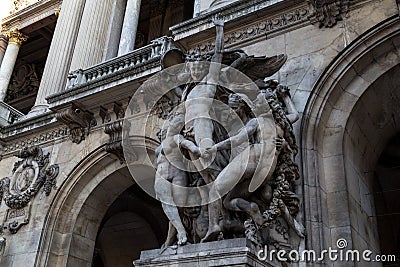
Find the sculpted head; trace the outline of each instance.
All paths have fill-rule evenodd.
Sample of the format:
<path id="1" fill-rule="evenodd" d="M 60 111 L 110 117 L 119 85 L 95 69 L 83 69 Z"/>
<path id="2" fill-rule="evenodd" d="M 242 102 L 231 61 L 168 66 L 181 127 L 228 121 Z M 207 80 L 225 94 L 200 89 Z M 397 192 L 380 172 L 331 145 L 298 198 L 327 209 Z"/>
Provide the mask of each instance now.
<path id="1" fill-rule="evenodd" d="M 171 111 L 168 117 L 169 123 L 169 127 L 167 128 L 175 128 L 173 129 L 178 131 L 178 132 L 184 127 L 185 121 L 185 114 L 184 109 L 180 106 L 178 106 L 178 107 Z M 179 128 L 179 131 L 178 130 Z"/>
<path id="2" fill-rule="evenodd" d="M 206 76 L 208 69 L 207 67 L 208 63 L 203 56 L 198 53 L 188 56 L 186 59 L 187 68 L 189 72 L 192 79 L 192 80 L 196 81 L 200 81 Z"/>
<path id="3" fill-rule="evenodd" d="M 254 106 L 252 109 L 252 110 L 256 116 L 264 114 L 269 112 L 270 111 L 270 107 L 266 99 L 267 96 L 263 89 L 257 96 L 255 100 L 254 101 Z"/>

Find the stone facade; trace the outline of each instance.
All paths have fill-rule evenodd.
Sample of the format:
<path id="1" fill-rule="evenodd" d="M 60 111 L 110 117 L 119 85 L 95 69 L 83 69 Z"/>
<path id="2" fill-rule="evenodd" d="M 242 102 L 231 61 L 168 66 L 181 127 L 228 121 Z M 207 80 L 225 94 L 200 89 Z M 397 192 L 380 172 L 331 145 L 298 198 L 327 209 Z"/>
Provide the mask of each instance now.
<path id="1" fill-rule="evenodd" d="M 311 1 L 262 0 L 244 1 L 193 1 L 192 16 L 169 28 L 173 37 L 157 37 L 143 46 L 111 58 L 102 53 L 118 50 L 119 43 L 110 48 L 107 33 L 114 1 L 106 1 L 100 6 L 91 1 L 66 0 L 62 1 L 36 1 L 2 20 L 2 34 L 16 29 L 29 35 L 36 22 L 53 15 L 61 7 L 35 104 L 29 113 L 23 114 L 6 103 L 0 101 L 0 179 L 16 177 L 16 163 L 21 162 L 24 148 L 37 147 L 46 158 L 45 167 L 57 166 L 57 176 L 49 170 L 32 194 L 26 206 L 17 208 L 7 202 L 7 195 L 0 202 L 0 266 L 130 266 L 135 259 L 137 266 L 180 266 L 179 253 L 198 263 L 211 262 L 217 266 L 280 266 L 280 262 L 260 262 L 255 255 L 257 251 L 245 239 L 226 240 L 207 246 L 203 244 L 179 248 L 175 251 L 156 251 L 165 241 L 168 225 L 158 203 L 136 188 L 121 151 L 122 119 L 128 115 L 136 116 L 136 130 L 145 126 L 145 117 L 150 113 L 151 123 L 147 123 L 145 146 L 139 141 L 132 140 L 134 162 L 143 179 L 154 179 L 154 167 L 144 165 L 143 150 L 154 160 L 158 142 L 157 133 L 165 122 L 163 106 L 156 112 L 150 110 L 145 93 L 140 94 L 135 108 L 127 109 L 129 101 L 144 81 L 162 69 L 162 59 L 165 52 L 179 47 L 189 54 L 203 53 L 214 50 L 215 33 L 211 19 L 218 12 L 225 18 L 225 48 L 232 49 L 242 48 L 248 55 L 262 56 L 287 55 L 287 63 L 272 77 L 288 87 L 301 119 L 292 126 L 300 149 L 297 158 L 301 178 L 297 181 L 296 192 L 301 198 L 301 207 L 297 218 L 306 227 L 306 236 L 298 248 L 319 251 L 330 247 L 337 249 L 337 239 L 344 238 L 348 243 L 346 249 L 370 250 L 375 254 L 395 254 L 400 234 L 389 222 L 398 223 L 393 196 L 384 195 L 385 201 L 379 202 L 382 192 L 400 189 L 399 182 L 392 178 L 399 174 L 394 168 L 382 168 L 381 156 L 387 149 L 387 143 L 399 133 L 399 107 L 400 20 L 398 3 L 394 0 Z M 321 262 L 293 263 L 292 266 L 366 266 L 365 262 L 335 262 L 326 258 Z M 131 214 L 121 225 L 110 223 L 119 211 Z M 119 243 L 105 234 L 118 238 L 117 231 L 134 240 L 130 244 L 121 234 Z M 2 60 L 0 71 L 13 69 L 8 61 Z M 0 45 L 0 54 L 13 46 L 8 39 L 8 45 Z M 132 200 L 132 205 L 115 205 L 125 198 Z M 159 262 L 150 265 L 150 259 L 156 258 L 160 252 Z M 125 254 L 123 246 L 132 250 L 131 256 Z M 17 232 L 9 223 L 19 222 Z M 134 33 L 142 25 L 140 21 L 134 25 Z M 127 0 L 142 5 L 141 12 L 145 1 Z M 378 179 L 379 175 L 390 177 L 385 181 Z M 228 264 L 216 262 L 223 257 Z M 185 5 L 177 1 L 168 1 L 172 4 Z M 122 249 L 115 252 L 110 244 Z M 387 266 L 377 262 L 370 266 Z M 2 193 L 6 187 L 0 182 Z"/>

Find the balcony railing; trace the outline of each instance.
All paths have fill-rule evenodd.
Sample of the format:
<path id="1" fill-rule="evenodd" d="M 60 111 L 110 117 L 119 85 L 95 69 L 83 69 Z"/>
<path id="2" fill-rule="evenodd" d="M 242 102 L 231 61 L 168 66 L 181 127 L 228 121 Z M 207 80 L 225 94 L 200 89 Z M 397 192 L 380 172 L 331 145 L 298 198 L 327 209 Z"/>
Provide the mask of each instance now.
<path id="1" fill-rule="evenodd" d="M 17 110 L 11 106 L 1 101 L 0 102 L 0 127 L 2 127 L 10 125 L 19 120 L 24 114 Z"/>
<path id="2" fill-rule="evenodd" d="M 159 61 L 163 54 L 174 46 L 173 39 L 169 37 L 162 37 L 152 41 L 151 44 L 138 49 L 130 53 L 110 60 L 94 66 L 84 70 L 82 68 L 69 73 L 67 85 L 67 90 L 71 90 L 92 84 L 116 75 L 120 73 L 124 73 L 128 71 L 136 70 L 140 71 L 146 69 L 146 66 L 153 62 Z"/>

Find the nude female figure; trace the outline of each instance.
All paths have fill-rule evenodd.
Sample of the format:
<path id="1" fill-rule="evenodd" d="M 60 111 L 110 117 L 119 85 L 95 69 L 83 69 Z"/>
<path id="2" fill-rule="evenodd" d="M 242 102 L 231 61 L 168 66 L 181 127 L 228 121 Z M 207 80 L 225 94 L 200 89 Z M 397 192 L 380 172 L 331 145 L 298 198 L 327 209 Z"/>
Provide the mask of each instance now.
<path id="1" fill-rule="evenodd" d="M 243 111 L 243 107 L 239 107 L 238 114 L 245 121 L 245 126 L 240 130 L 238 134 L 232 137 L 214 145 L 211 149 L 208 149 L 208 154 L 217 150 L 227 149 L 245 144 L 245 146 L 242 150 L 227 166 L 218 176 L 214 183 L 210 195 L 216 194 L 220 196 L 228 190 L 232 188 L 226 196 L 223 203 L 224 207 L 229 210 L 246 212 L 253 220 L 256 224 L 260 226 L 264 224 L 265 220 L 256 203 L 249 201 L 253 192 L 258 189 L 262 194 L 262 198 L 267 200 L 271 198 L 271 189 L 268 182 L 271 178 L 276 166 L 278 156 L 282 147 L 288 146 L 283 137 L 284 133 L 282 128 L 275 124 L 273 116 L 266 98 L 267 94 L 265 91 L 261 91 L 258 95 L 251 109 L 257 117 L 255 118 L 249 118 Z M 284 217 L 299 235 L 302 237 L 303 227 L 292 218 L 289 213 L 285 211 Z M 244 95 L 240 97 L 251 107 L 249 99 Z M 209 229 L 218 229 L 210 226 Z"/>
<path id="2" fill-rule="evenodd" d="M 207 150 L 207 153 L 214 153 L 218 150 L 231 149 L 241 146 L 241 150 L 227 166 L 223 169 L 214 182 L 210 195 L 214 197 L 221 196 L 228 191 L 223 203 L 225 208 L 229 210 L 247 212 L 258 225 L 262 225 L 264 221 L 263 217 L 256 203 L 247 201 L 252 192 L 254 191 L 270 178 L 276 165 L 277 152 L 276 145 L 277 129 L 269 106 L 265 99 L 264 94 L 260 93 L 255 101 L 253 105 L 247 96 L 238 94 L 232 95 L 230 97 L 229 105 L 234 108 L 236 107 L 238 115 L 244 121 L 245 125 L 236 135 L 216 144 L 211 148 Z M 251 118 L 244 111 L 243 105 L 250 105 L 253 112 L 258 118 Z M 219 230 L 217 226 L 209 225 L 210 235 Z M 253 182 L 257 187 L 253 190 L 249 189 Z M 242 102 L 239 107 L 237 104 L 238 100 Z"/>

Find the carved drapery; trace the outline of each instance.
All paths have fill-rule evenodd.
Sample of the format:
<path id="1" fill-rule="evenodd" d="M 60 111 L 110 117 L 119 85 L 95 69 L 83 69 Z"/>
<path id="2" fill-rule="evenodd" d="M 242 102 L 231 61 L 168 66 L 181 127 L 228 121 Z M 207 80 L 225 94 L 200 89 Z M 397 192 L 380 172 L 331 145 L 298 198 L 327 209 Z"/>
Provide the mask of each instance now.
<path id="1" fill-rule="evenodd" d="M 310 17 L 312 22 L 318 22 L 320 27 L 332 27 L 336 25 L 337 21 L 342 20 L 344 14 L 347 12 L 349 4 L 349 0 L 309 0 L 314 9 L 312 16 Z"/>
<path id="2" fill-rule="evenodd" d="M 49 165 L 49 153 L 45 154 L 42 149 L 36 146 L 23 148 L 17 156 L 23 160 L 16 162 L 12 171 L 12 176 L 3 178 L 0 182 L 0 200 L 2 200 L 4 195 L 4 202 L 11 209 L 8 209 L 2 227 L 9 230 L 13 235 L 24 225 L 28 224 L 30 219 L 30 206 L 32 200 L 38 193 L 42 189 L 47 197 L 56 184 L 56 178 L 59 172 L 59 168 L 57 164 Z"/>

